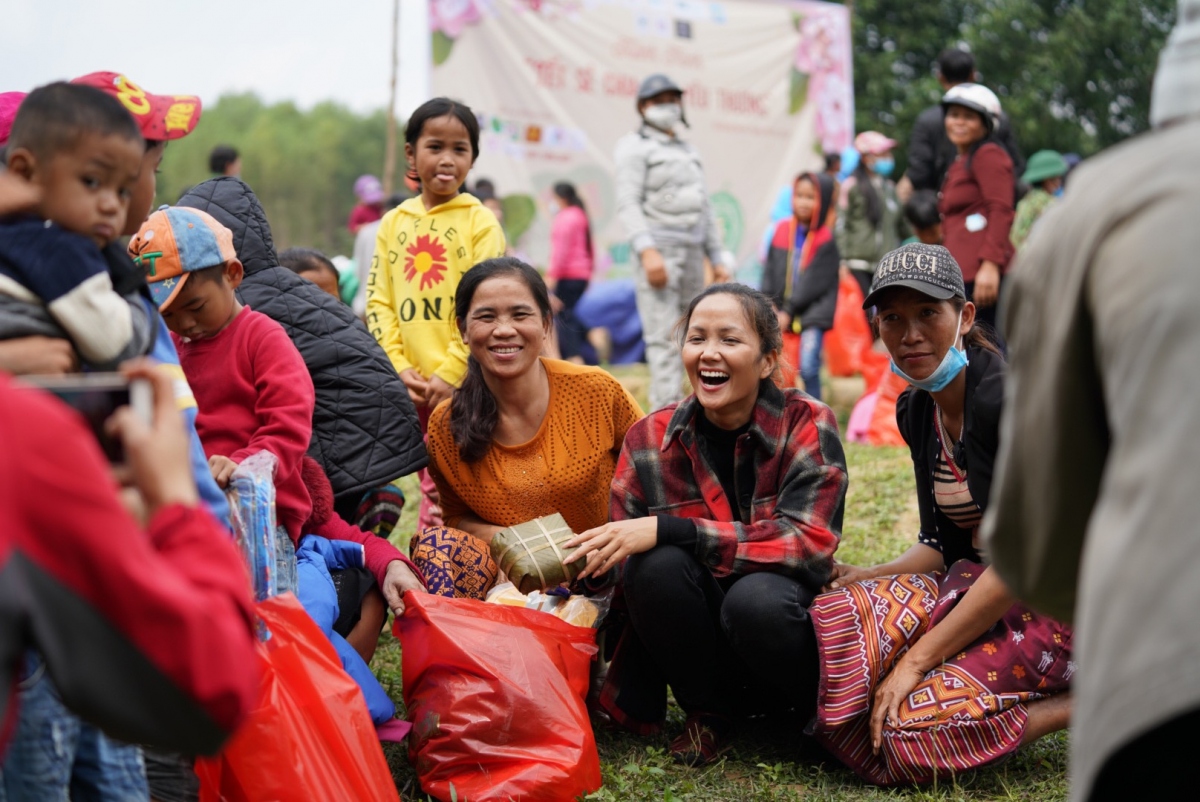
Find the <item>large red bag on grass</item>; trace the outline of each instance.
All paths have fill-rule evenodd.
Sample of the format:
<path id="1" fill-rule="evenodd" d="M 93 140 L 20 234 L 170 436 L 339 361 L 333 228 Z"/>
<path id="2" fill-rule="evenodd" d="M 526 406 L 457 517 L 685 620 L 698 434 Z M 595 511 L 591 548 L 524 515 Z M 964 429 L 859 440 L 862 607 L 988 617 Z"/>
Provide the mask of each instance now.
<path id="1" fill-rule="evenodd" d="M 256 609 L 272 636 L 258 647 L 263 675 L 257 707 L 217 757 L 198 759 L 195 766 L 201 782 L 200 802 L 280 802 L 322 800 L 400 801 L 361 691 L 344 670 L 334 648 L 293 595 L 288 594 L 261 601 Z"/>
<path id="2" fill-rule="evenodd" d="M 598 754 L 585 703 L 591 662 L 597 650 L 594 629 L 572 626 L 550 614 L 528 609 L 409 592 L 405 596 L 405 614 L 394 622 L 394 633 L 402 645 L 404 699 L 413 728 L 408 749 L 423 790 L 439 800 L 451 800 L 451 786 L 458 801 L 566 802 L 598 789 L 602 783 Z"/>
<path id="3" fill-rule="evenodd" d="M 839 278 L 838 295 L 833 326 L 824 336 L 823 343 L 827 368 L 832 376 L 847 377 L 857 375 L 862 369 L 862 354 L 871 348 L 873 337 L 862 309 L 864 297 L 859 284 L 853 276 L 844 275 Z"/>

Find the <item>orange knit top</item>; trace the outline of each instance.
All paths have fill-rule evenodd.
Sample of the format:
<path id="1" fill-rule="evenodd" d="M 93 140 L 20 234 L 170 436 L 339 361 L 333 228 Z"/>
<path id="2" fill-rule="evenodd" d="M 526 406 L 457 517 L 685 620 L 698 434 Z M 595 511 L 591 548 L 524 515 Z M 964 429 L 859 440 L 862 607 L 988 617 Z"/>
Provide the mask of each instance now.
<path id="1" fill-rule="evenodd" d="M 616 379 L 602 369 L 542 358 L 549 380 L 550 396 L 548 408 L 537 434 L 527 443 L 509 446 L 494 442 L 482 459 L 470 465 L 461 460 L 450 426 L 450 403 L 443 402 L 432 413 L 428 426 L 429 470 L 440 492 L 443 521 L 453 528 L 468 513 L 497 526 L 510 526 L 559 511 L 576 534 L 608 522 L 610 485 L 626 432 L 643 414 L 638 404 Z"/>

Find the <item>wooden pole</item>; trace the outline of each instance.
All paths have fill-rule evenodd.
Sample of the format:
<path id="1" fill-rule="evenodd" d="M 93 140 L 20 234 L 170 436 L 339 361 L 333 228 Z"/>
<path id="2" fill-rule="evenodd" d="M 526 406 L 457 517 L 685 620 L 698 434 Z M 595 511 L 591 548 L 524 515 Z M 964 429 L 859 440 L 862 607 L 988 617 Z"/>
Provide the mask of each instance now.
<path id="1" fill-rule="evenodd" d="M 399 24 L 400 0 L 393 0 L 392 52 L 391 75 L 386 134 L 386 148 L 382 180 L 384 194 L 390 196 L 392 193 L 396 159 L 396 129 L 395 108 L 397 87 Z"/>

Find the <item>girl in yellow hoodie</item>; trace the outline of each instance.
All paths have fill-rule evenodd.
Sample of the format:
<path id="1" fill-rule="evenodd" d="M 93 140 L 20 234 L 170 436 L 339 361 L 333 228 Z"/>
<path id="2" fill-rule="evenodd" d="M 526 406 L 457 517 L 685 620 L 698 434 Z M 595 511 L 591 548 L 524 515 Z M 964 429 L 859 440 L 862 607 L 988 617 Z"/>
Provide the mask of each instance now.
<path id="1" fill-rule="evenodd" d="M 435 98 L 421 105 L 409 118 L 404 139 L 410 177 L 420 182 L 421 193 L 385 215 L 380 226 L 367 287 L 366 325 L 384 349 L 407 388 L 424 426 L 431 411 L 460 385 L 466 373 L 467 350 L 455 323 L 454 298 L 461 276 L 476 263 L 505 254 L 505 236 L 494 214 L 471 195 L 459 192 L 479 153 L 478 119 L 469 107 L 445 98 Z M 425 494 L 419 526 L 437 525 Z M 433 485 L 422 470 L 422 492 Z"/>

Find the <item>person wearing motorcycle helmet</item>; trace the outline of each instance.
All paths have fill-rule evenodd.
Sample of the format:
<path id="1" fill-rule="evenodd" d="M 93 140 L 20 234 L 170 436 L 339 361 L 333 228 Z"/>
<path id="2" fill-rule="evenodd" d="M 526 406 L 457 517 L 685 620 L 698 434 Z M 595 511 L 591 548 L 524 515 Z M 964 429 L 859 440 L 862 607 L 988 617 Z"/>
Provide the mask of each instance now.
<path id="1" fill-rule="evenodd" d="M 729 265 L 707 192 L 700 154 L 679 136 L 688 124 L 683 105 L 684 90 L 665 74 L 653 74 L 642 80 L 635 100 L 641 121 L 638 129 L 620 138 L 615 150 L 617 213 L 636 257 L 637 308 L 641 318 L 651 379 L 649 398 L 651 410 L 682 400 L 683 369 L 671 330 L 690 302 L 704 287 L 704 259 L 711 261 L 717 281 L 729 280 Z"/>
<path id="2" fill-rule="evenodd" d="M 1001 102 L 991 90 L 979 84 L 966 83 L 953 86 L 942 99 L 947 137 L 956 148 L 957 156 L 947 172 L 939 205 L 943 218 L 944 244 L 961 267 L 969 299 L 977 306 L 979 320 L 995 333 L 995 315 L 1002 277 L 1007 270 L 1013 254 L 1010 232 L 1013 220 L 1013 161 L 1003 147 L 996 143 L 993 136 L 1001 116 Z"/>
<path id="3" fill-rule="evenodd" d="M 915 190 L 939 191 L 945 176 L 956 155 L 956 150 L 946 137 L 944 126 L 944 109 L 939 103 L 923 110 L 916 119 L 907 139 L 907 165 L 905 173 L 898 183 L 898 197 L 905 203 L 909 193 Z M 944 93 L 956 86 L 976 82 L 975 60 L 971 53 L 957 47 L 949 47 L 936 58 L 936 75 Z M 992 137 L 1005 149 L 1014 163 L 1014 174 L 1019 176 L 1024 170 L 1025 161 L 1015 137 L 1011 120 L 1003 113 Z"/>

